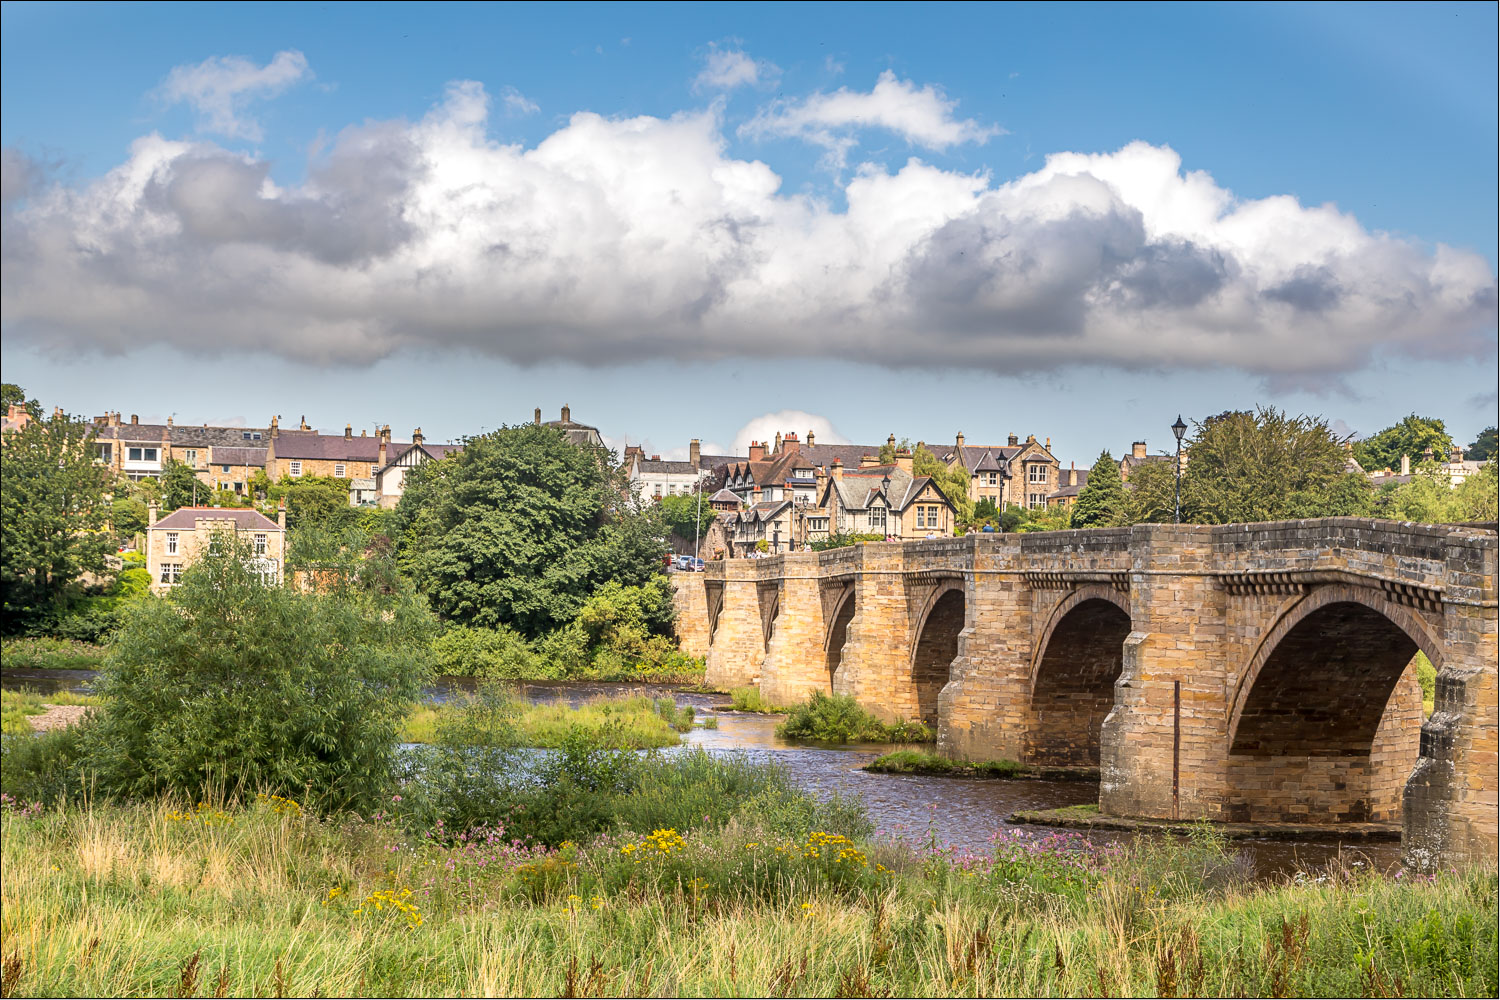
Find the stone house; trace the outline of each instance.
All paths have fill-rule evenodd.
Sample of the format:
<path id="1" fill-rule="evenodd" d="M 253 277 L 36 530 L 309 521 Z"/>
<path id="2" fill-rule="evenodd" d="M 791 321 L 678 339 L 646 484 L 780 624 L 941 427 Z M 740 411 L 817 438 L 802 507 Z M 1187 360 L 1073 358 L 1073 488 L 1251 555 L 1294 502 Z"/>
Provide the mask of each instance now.
<path id="1" fill-rule="evenodd" d="M 563 432 L 566 439 L 572 444 L 602 446 L 603 441 L 599 431 L 596 427 L 572 421 L 570 407 L 566 404 L 561 407 L 559 420 L 543 422 L 541 418 L 542 412 L 539 407 L 534 409 L 534 424 L 554 428 Z"/>
<path id="2" fill-rule="evenodd" d="M 794 537 L 795 506 L 789 499 L 753 503 L 736 512 L 726 512 L 717 520 L 724 525 L 729 544 L 726 554 L 728 558 L 753 557 L 759 550 L 759 543 L 764 542 L 766 553 L 770 555 L 792 551 L 800 545 Z"/>
<path id="3" fill-rule="evenodd" d="M 289 477 L 318 476 L 348 479 L 376 477 L 392 455 L 408 449 L 409 442 L 392 442 L 389 426 L 382 426 L 373 437 L 362 432 L 359 436 L 353 435 L 352 426 L 347 425 L 343 435 L 321 433 L 310 429 L 303 418 L 298 429 L 281 429 L 278 417 L 273 417 L 267 443 L 266 472 L 271 481 L 276 482 Z M 420 439 L 421 433 L 418 427 L 413 436 Z"/>
<path id="4" fill-rule="evenodd" d="M 286 523 L 285 509 L 281 510 L 275 522 L 251 508 L 183 507 L 159 519 L 157 505 L 149 507 L 146 554 L 152 592 L 164 593 L 180 582 L 183 571 L 209 550 L 214 538 L 226 533 L 247 541 L 252 546 L 254 565 L 269 583 L 281 584 L 284 580 Z"/>
<path id="5" fill-rule="evenodd" d="M 413 434 L 413 442 L 378 470 L 370 486 L 374 501 L 381 507 L 388 509 L 395 507 L 403 494 L 405 475 L 412 469 L 429 461 L 438 460 L 461 451 L 464 446 L 457 444 L 426 444 L 419 427 Z M 351 490 L 356 489 L 356 484 L 351 482 Z M 364 501 L 356 499 L 351 501 L 357 503 Z"/>
<path id="6" fill-rule="evenodd" d="M 700 440 L 695 438 L 689 442 L 688 457 L 686 461 L 663 460 L 659 454 L 647 457 L 640 446 L 627 446 L 624 465 L 632 496 L 638 499 L 660 499 L 665 496 L 692 494 L 701 482 L 704 490 L 708 492 L 717 470 L 743 460 L 734 456 L 702 454 Z"/>
<path id="7" fill-rule="evenodd" d="M 1047 497 L 1047 506 L 1052 507 L 1072 507 L 1076 502 L 1079 494 L 1087 484 L 1090 470 L 1077 468 L 1075 463 L 1070 463 L 1070 469 L 1059 471 L 1059 488 Z"/>
<path id="8" fill-rule="evenodd" d="M 873 534 L 901 540 L 951 536 L 956 524 L 956 511 L 944 493 L 930 477 L 913 475 L 908 464 L 866 466 L 855 470 L 845 470 L 841 461 L 835 460 L 816 511 L 810 512 L 807 540 L 817 540 L 832 534 Z"/>
<path id="9" fill-rule="evenodd" d="M 1060 463 L 1050 451 L 1050 438 L 1043 444 L 1030 434 L 1023 443 L 1012 433 L 1005 446 L 974 446 L 966 444 L 960 432 L 952 448 L 937 456 L 951 468 L 961 465 L 970 473 L 970 499 L 976 503 L 981 499 L 990 498 L 1001 511 L 1011 504 L 1029 509 L 1042 509 L 1048 505 L 1048 496 L 1059 488 Z"/>
<path id="10" fill-rule="evenodd" d="M 1132 443 L 1131 452 L 1120 459 L 1120 472 L 1122 481 L 1128 482 L 1132 470 L 1146 464 L 1157 463 L 1167 463 L 1169 467 L 1174 460 L 1175 453 L 1160 452 L 1153 454 L 1148 454 L 1146 441 L 1136 441 Z M 1184 449 L 1183 456 L 1183 466 L 1185 467 L 1188 453 Z"/>

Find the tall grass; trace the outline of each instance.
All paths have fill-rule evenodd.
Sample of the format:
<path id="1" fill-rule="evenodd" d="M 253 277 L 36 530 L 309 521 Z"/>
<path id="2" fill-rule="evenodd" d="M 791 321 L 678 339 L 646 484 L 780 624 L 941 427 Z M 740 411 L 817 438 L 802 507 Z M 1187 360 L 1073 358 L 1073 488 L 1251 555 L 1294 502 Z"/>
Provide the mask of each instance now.
<path id="1" fill-rule="evenodd" d="M 731 707 L 736 711 L 760 713 L 785 713 L 790 712 L 792 708 L 773 705 L 763 700 L 760 688 L 752 685 L 734 688 L 730 689 Z"/>
<path id="2" fill-rule="evenodd" d="M 929 742 L 935 740 L 935 734 L 920 722 L 908 721 L 886 724 L 858 704 L 851 695 L 828 695 L 815 691 L 808 701 L 792 709 L 786 720 L 777 726 L 776 733 L 786 738 L 835 743 L 878 742 Z"/>
<path id="3" fill-rule="evenodd" d="M 594 742 L 624 749 L 648 749 L 679 745 L 679 733 L 691 730 L 695 716 L 691 706 L 678 707 L 672 698 L 652 699 L 644 696 L 596 697 L 573 709 L 566 701 L 536 704 L 504 688 L 420 705 L 408 716 L 401 733 L 405 742 L 432 743 L 438 736 L 439 728 L 465 714 L 480 711 L 497 713 L 507 719 L 513 730 L 515 745 L 540 748 L 559 748 L 575 730 L 587 734 Z"/>
<path id="4" fill-rule="evenodd" d="M 107 654 L 107 647 L 98 644 L 53 637 L 7 637 L 0 640 L 0 661 L 6 669 L 19 670 L 42 669 L 97 669 Z"/>
<path id="5" fill-rule="evenodd" d="M 1268 887 L 1238 880 L 1220 845 L 1147 842 L 1119 852 L 1087 851 L 1063 837 L 1041 845 L 1005 842 L 981 856 L 923 853 L 818 834 L 790 839 L 741 824 L 709 836 L 614 836 L 556 850 L 528 848 L 491 831 L 459 839 L 405 838 L 390 823 L 319 820 L 282 802 L 262 801 L 242 806 L 74 806 L 29 817 L 10 809 L 0 820 L 4 991 L 9 995 L 270 995 L 409 996 L 471 995 L 1216 996 L 1496 995 L 1496 904 L 1494 868 L 1448 873 L 1430 880 L 1394 879 L 1347 869 Z"/>
<path id="6" fill-rule="evenodd" d="M 6 689 L 0 692 L 0 733 L 29 733 L 33 730 L 28 718 L 45 713 L 50 705 L 89 706 L 100 704 L 96 696 L 68 690 L 61 690 L 45 696 L 31 687 L 23 687 L 16 689 Z"/>

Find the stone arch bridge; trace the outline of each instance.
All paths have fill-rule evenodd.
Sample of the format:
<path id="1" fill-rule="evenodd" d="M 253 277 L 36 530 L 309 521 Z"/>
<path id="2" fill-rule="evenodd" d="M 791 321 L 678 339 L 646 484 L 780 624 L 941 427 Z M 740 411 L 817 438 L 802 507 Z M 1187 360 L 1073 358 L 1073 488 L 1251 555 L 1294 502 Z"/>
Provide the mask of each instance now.
<path id="1" fill-rule="evenodd" d="M 814 691 L 848 694 L 884 718 L 921 718 L 937 726 L 940 750 L 955 757 L 1100 767 L 1100 810 L 1110 815 L 1259 822 L 1400 821 L 1409 863 L 1427 865 L 1495 857 L 1497 840 L 1496 531 L 1340 518 L 1227 526 L 1156 525 L 1030 534 L 985 534 L 710 563 L 703 574 L 678 574 L 679 633 L 685 650 L 707 658 L 707 683 L 724 688 L 755 683 L 771 703 L 795 703 Z M 1425 721 L 1413 660 L 1419 650 L 1437 667 L 1436 710 Z"/>

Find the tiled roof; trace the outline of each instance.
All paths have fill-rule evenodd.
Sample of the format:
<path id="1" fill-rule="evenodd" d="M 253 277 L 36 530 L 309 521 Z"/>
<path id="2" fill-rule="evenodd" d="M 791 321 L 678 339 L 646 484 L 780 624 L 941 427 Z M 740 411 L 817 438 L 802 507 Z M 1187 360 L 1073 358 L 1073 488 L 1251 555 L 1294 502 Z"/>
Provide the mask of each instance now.
<path id="1" fill-rule="evenodd" d="M 262 447 L 270 440 L 269 428 L 150 424 L 121 424 L 117 426 L 99 425 L 94 426 L 96 439 L 102 441 L 127 441 L 158 442 L 165 439 L 177 447 L 225 447 L 229 446 Z M 246 438 L 246 434 L 260 434 L 260 439 Z"/>
<path id="2" fill-rule="evenodd" d="M 379 437 L 366 436 L 345 438 L 342 434 L 323 434 L 314 431 L 282 430 L 273 442 L 275 454 L 278 459 L 290 459 L 373 462 L 379 461 Z M 410 447 L 410 442 L 392 442 L 387 443 L 387 458 L 405 451 Z"/>
<path id="3" fill-rule="evenodd" d="M 1008 462 L 1024 449 L 1020 446 L 987 446 L 965 445 L 959 457 L 957 448 L 951 446 L 939 457 L 948 464 L 959 458 L 971 474 L 978 471 L 1005 471 Z"/>
<path id="4" fill-rule="evenodd" d="M 262 530 L 279 530 L 278 524 L 251 508 L 182 507 L 158 520 L 152 527 L 162 529 L 195 530 L 198 520 L 233 520 L 239 529 Z"/>
<path id="5" fill-rule="evenodd" d="M 700 471 L 691 462 L 681 461 L 642 460 L 639 464 L 640 472 L 645 473 L 690 475 Z"/>
<path id="6" fill-rule="evenodd" d="M 223 464 L 244 466 L 261 467 L 265 466 L 267 452 L 265 448 L 214 446 L 212 450 L 212 464 L 218 465 Z"/>
<path id="7" fill-rule="evenodd" d="M 710 503 L 717 502 L 732 502 L 738 504 L 740 500 L 739 496 L 726 488 L 722 488 L 709 498 Z"/>
<path id="8" fill-rule="evenodd" d="M 1087 484 L 1090 470 L 1086 469 L 1063 470 L 1062 476 L 1069 472 L 1076 472 L 1077 484 L 1062 486 L 1056 491 L 1048 495 L 1048 499 L 1059 499 L 1077 496 Z"/>

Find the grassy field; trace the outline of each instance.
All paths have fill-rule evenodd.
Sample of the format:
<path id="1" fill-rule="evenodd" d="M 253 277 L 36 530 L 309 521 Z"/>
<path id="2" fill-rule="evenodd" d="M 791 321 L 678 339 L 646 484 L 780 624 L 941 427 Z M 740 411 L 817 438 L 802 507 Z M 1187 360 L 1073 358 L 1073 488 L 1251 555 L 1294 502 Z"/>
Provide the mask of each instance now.
<path id="1" fill-rule="evenodd" d="M 7 733 L 28 733 L 32 731 L 28 718 L 45 713 L 47 705 L 97 705 L 97 697 L 72 691 L 59 691 L 44 696 L 33 689 L 23 687 L 19 689 L 7 689 L 0 692 L 0 731 Z"/>
<path id="2" fill-rule="evenodd" d="M 496 692 L 487 695 L 457 698 L 441 703 L 429 702 L 418 707 L 407 719 L 402 731 L 403 740 L 414 743 L 433 743 L 440 726 L 478 708 L 493 711 L 513 726 L 517 745 L 552 749 L 562 746 L 565 739 L 578 731 L 588 735 L 597 745 L 626 749 L 648 749 L 679 745 L 681 733 L 692 730 L 696 716 L 692 706 L 677 706 L 672 698 L 651 698 L 644 696 L 596 697 L 573 709 L 566 701 L 534 704 L 519 696 Z"/>
<path id="3" fill-rule="evenodd" d="M 0 663 L 6 669 L 97 669 L 107 651 L 103 646 L 71 640 L 45 637 L 0 639 Z"/>
<path id="4" fill-rule="evenodd" d="M 785 840 L 736 823 L 712 835 L 615 832 L 583 847 L 527 848 L 490 829 L 451 839 L 404 835 L 390 822 L 320 820 L 286 800 L 264 799 L 245 806 L 98 805 L 39 812 L 9 804 L 0 820 L 0 942 L 6 995 L 89 996 L 193 995 L 830 996 L 1128 995 L 1133 996 L 1494 996 L 1496 992 L 1496 882 L 1493 868 L 1423 878 L 1378 876 L 1354 867 L 1264 887 L 1249 884 L 1222 845 L 1207 838 L 1102 850 L 1061 834 L 1039 841 L 1004 840 L 983 857 L 921 852 L 816 833 Z"/>

